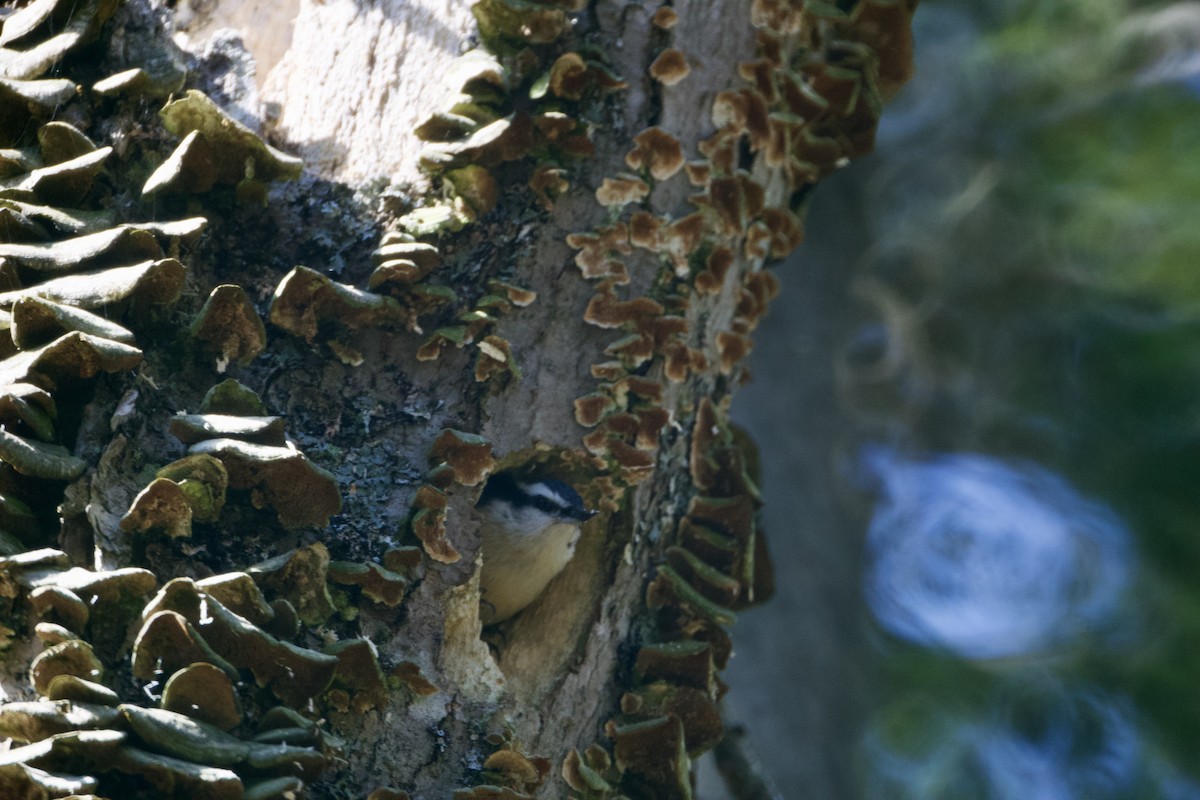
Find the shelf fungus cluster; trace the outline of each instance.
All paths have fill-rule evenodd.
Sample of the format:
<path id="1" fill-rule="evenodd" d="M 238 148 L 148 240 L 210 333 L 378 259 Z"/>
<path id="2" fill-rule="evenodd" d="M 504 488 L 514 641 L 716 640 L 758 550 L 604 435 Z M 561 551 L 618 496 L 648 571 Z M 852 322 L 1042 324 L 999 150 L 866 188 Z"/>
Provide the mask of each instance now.
<path id="1" fill-rule="evenodd" d="M 43 549 L 0 559 L 0 594 L 6 621 L 28 616 L 38 620 L 34 631 L 45 647 L 29 667 L 30 684 L 39 699 L 0 704 L 0 734 L 17 743 L 0 758 L 0 792 L 6 797 L 50 797 L 94 793 L 117 797 L 153 791 L 172 796 L 234 800 L 293 797 L 332 764 L 340 744 L 311 718 L 315 703 L 329 712 L 358 713 L 383 705 L 392 687 L 429 685 L 405 663 L 385 676 L 373 644 L 365 639 L 343 639 L 316 650 L 291 644 L 302 624 L 322 625 L 336 614 L 347 616 L 359 601 L 397 608 L 418 568 L 419 555 L 410 548 L 395 548 L 384 556 L 384 565 L 331 561 L 324 546 L 317 544 L 288 552 L 246 570 L 200 579 L 176 578 L 160 586 L 151 571 L 136 568 L 96 571 L 69 566 L 65 553 Z M 155 704 L 121 702 L 117 688 L 129 675 Z M 257 711 L 252 719 L 243 710 L 249 701 Z"/>
<path id="2" fill-rule="evenodd" d="M 732 643 L 725 628 L 734 621 L 734 612 L 766 599 L 773 587 L 763 541 L 757 530 L 758 491 L 750 473 L 756 465 L 729 427 L 723 413 L 706 397 L 697 404 L 691 431 L 689 461 L 693 495 L 645 597 L 655 623 L 650 643 L 643 645 L 634 659 L 633 684 L 620 700 L 620 715 L 608 723 L 605 730 L 613 742 L 613 754 L 598 745 L 569 754 L 563 766 L 563 779 L 583 797 L 691 797 L 690 760 L 717 745 L 724 731 L 718 702 L 726 690 L 718 675 L 732 655 Z"/>
<path id="3" fill-rule="evenodd" d="M 158 470 L 155 479 L 138 494 L 120 523 L 123 531 L 141 534 L 160 533 L 172 537 L 190 537 L 192 521 L 215 523 L 226 502 L 227 489 L 246 492 L 253 507 L 275 509 L 282 527 L 324 526 L 341 508 L 341 497 L 335 478 L 325 470 L 315 465 L 286 438 L 282 417 L 264 415 L 258 396 L 231 379 L 209 391 L 198 414 L 178 414 L 170 420 L 170 433 L 188 447 L 188 455 Z"/>
<path id="4" fill-rule="evenodd" d="M 462 230 L 493 210 L 501 194 L 498 170 L 519 169 L 537 200 L 547 208 L 569 185 L 565 177 L 568 164 L 593 152 L 586 123 L 573 114 L 580 101 L 624 86 L 595 55 L 563 51 L 560 42 L 569 29 L 569 13 L 582 10 L 582 3 L 508 3 L 503 0 L 485 0 L 473 6 L 485 48 L 474 49 L 454 60 L 445 74 L 446 104 L 417 127 L 414 133 L 426 143 L 420 164 L 430 178 L 434 199 L 401 216 L 372 255 L 372 269 L 366 290 L 340 283 L 300 266 L 278 284 L 269 320 L 292 334 L 327 342 L 347 363 L 361 364 L 361 356 L 344 341 L 343 331 L 367 327 L 394 328 L 426 335 L 415 354 L 418 361 L 436 360 L 449 348 L 474 348 L 474 379 L 485 384 L 521 376 L 509 342 L 493 331 L 501 314 L 534 302 L 536 293 L 494 277 L 482 282 L 474 300 L 464 300 L 446 285 L 435 283 L 443 258 L 434 242 L 444 233 Z"/>
<path id="5" fill-rule="evenodd" d="M 0 553 L 11 556 L 41 545 L 55 527 L 64 485 L 85 475 L 87 463 L 68 450 L 78 422 L 61 423 L 77 417 L 91 381 L 100 373 L 128 371 L 143 361 L 134 332 L 179 297 L 186 277 L 180 251 L 193 244 L 207 223 L 199 217 L 163 222 L 119 223 L 116 213 L 102 207 L 101 197 L 109 191 L 104 173 L 114 148 L 96 145 L 83 131 L 88 117 L 87 90 L 65 77 L 42 77 L 70 57 L 74 49 L 94 41 L 117 3 L 42 2 L 27 4 L 4 17 L 0 35 L 0 193 L 0 407 Z"/>
<path id="6" fill-rule="evenodd" d="M 299 158 L 278 151 L 228 114 L 200 91 L 190 90 L 166 104 L 159 112 L 164 128 L 183 139 L 172 153 L 147 179 L 142 191 L 145 196 L 166 193 L 181 195 L 202 194 L 219 185 L 233 187 L 238 201 L 266 205 L 266 182 L 295 179 L 301 175 L 302 163 Z"/>
<path id="7" fill-rule="evenodd" d="M 75 48 L 94 41 L 119 2 L 38 1 L 5 13 L 0 27 L 0 358 L 0 645 L 10 649 L 30 623 L 43 647 L 29 666 L 31 700 L 0 704 L 0 736 L 14 741 L 0 760 L 0 797 L 169 796 L 236 800 L 293 797 L 329 765 L 337 743 L 309 717 L 316 701 L 331 709 L 361 710 L 381 704 L 388 684 L 371 643 L 343 640 L 321 652 L 292 644 L 303 623 L 320 624 L 333 614 L 351 615 L 356 601 L 399 606 L 419 564 L 400 548 L 385 555 L 384 565 L 333 562 L 319 545 L 286 554 L 248 572 L 162 582 L 146 568 L 95 570 L 74 566 L 65 552 L 40 548 L 75 501 L 63 502 L 65 487 L 88 484 L 89 463 L 70 450 L 95 376 L 139 367 L 141 330 L 161 324 L 185 287 L 183 253 L 195 243 L 207 222 L 202 218 L 124 223 L 112 208 L 135 203 L 138 195 L 114 183 L 140 170 L 84 134 L 98 109 L 163 97 L 182 86 L 182 74 L 133 69 L 85 88 L 66 78 L 41 76 L 68 63 Z M 176 416 L 169 427 L 190 453 L 160 470 L 120 523 L 126 534 L 188 537 L 194 522 L 215 523 L 234 490 L 245 490 L 252 504 L 274 508 L 283 526 L 323 525 L 341 504 L 334 480 L 286 441 L 281 418 L 266 416 L 254 393 L 229 380 L 210 391 L 199 414 Z M 188 92 L 162 109 L 161 125 L 184 140 L 143 187 L 142 197 L 200 194 L 226 184 L 241 201 L 265 198 L 264 182 L 296 177 L 300 162 L 275 151 L 197 92 Z M 262 324 L 241 287 L 219 286 L 196 316 L 187 338 L 192 349 L 212 355 L 219 369 L 254 358 L 266 343 Z"/>
<path id="8" fill-rule="evenodd" d="M 422 544 L 427 555 L 436 561 L 447 564 L 458 562 L 462 556 L 446 537 L 446 520 L 449 503 L 448 490 L 455 484 L 478 487 L 496 467 L 491 443 L 482 437 L 452 429 L 444 429 L 433 444 L 429 454 L 431 466 L 426 482 L 418 490 L 412 504 L 412 512 L 408 523 L 410 531 Z"/>
<path id="9" fill-rule="evenodd" d="M 687 161 L 681 141 L 657 125 L 638 134 L 624 161 L 633 172 L 605 178 L 595 192 L 596 201 L 617 215 L 613 222 L 567 237 L 583 277 L 597 284 L 584 318 L 592 325 L 622 332 L 605 351 L 614 360 L 592 366 L 600 386 L 576 403 L 576 421 L 590 429 L 583 442 L 590 451 L 606 458 L 632 483 L 652 472 L 657 431 L 670 419 L 661 409 L 661 388 L 630 392 L 630 376 L 643 387 L 662 379 L 675 384 L 715 368 L 721 376 L 745 376 L 738 364 L 752 349 L 751 334 L 778 289 L 777 279 L 762 267 L 789 254 L 802 240 L 801 205 L 806 188 L 851 158 L 871 149 L 882 99 L 908 77 L 911 44 L 906 35 L 912 10 L 905 2 L 867 0 L 848 15 L 833 6 L 756 2 L 752 21 L 758 28 L 759 58 L 739 65 L 745 87 L 718 93 L 712 107 L 713 134 L 697 144 L 699 159 Z M 656 184 L 671 179 L 682 170 L 696 191 L 689 199 L 694 211 L 678 217 L 653 212 L 646 201 Z M 631 282 L 628 262 L 657 257 L 662 269 L 649 294 L 623 300 L 617 290 Z M 668 47 L 650 67 L 650 74 L 669 88 L 687 75 L 687 57 Z M 669 31 L 679 19 L 676 10 L 665 7 L 655 14 L 655 24 Z M 695 321 L 709 321 L 703 333 Z"/>
<path id="10" fill-rule="evenodd" d="M 290 797 L 327 767 L 338 743 L 298 711 L 344 675 L 362 671 L 339 653 L 320 653 L 280 641 L 270 632 L 295 634 L 296 616 L 280 616 L 281 603 L 268 603 L 249 576 L 241 572 L 197 581 L 180 577 L 159 588 L 152 572 L 133 568 L 98 572 L 69 566 L 65 553 L 42 549 L 0 559 L 0 580 L 6 598 L 23 598 L 19 605 L 40 619 L 35 630 L 45 647 L 30 665 L 30 682 L 39 699 L 0 704 L 0 734 L 16 743 L 0 759 L 0 791 L 6 797 L 56 797 L 102 793 L 115 798 L 154 791 L 164 795 L 222 800 Z M 281 701 L 251 722 L 242 711 L 243 672 Z M 114 683 L 121 658 L 129 658 L 128 671 L 155 701 L 153 707 L 121 702 Z"/>
<path id="11" fill-rule="evenodd" d="M 443 262 L 434 241 L 444 232 L 459 231 L 491 212 L 501 196 L 498 170 L 518 170 L 537 199 L 547 207 L 567 188 L 566 165 L 593 152 L 587 125 L 571 113 L 582 99 L 624 86 L 595 55 L 562 51 L 559 41 L 569 29 L 569 13 L 583 9 L 579 3 L 508 3 L 503 0 L 485 0 L 473 6 L 485 47 L 469 51 L 451 63 L 444 80 L 447 93 L 445 107 L 420 124 L 414 133 L 427 144 L 420 157 L 436 198 L 400 217 L 372 256 L 373 268 L 366 291 L 335 282 L 301 267 L 279 284 L 270 320 L 291 333 L 328 341 L 341 353 L 348 347 L 336 337 L 341 329 L 374 326 L 394 327 L 424 334 L 425 319 L 436 321 L 415 354 L 419 361 L 435 360 L 449 348 L 474 347 L 476 381 L 483 383 L 521 377 L 510 344 L 493 330 L 501 314 L 534 302 L 536 293 L 496 278 L 481 281 L 474 300 L 462 300 L 447 286 L 432 282 Z"/>
<path id="12" fill-rule="evenodd" d="M 432 317 L 449 323 L 433 329 L 415 351 L 417 361 L 437 360 L 445 347 L 477 346 L 475 376 L 480 383 L 505 375 L 521 377 L 507 341 L 491 332 L 501 314 L 534 302 L 536 293 L 499 280 L 488 280 L 487 289 L 468 309 L 455 311 L 459 296 L 447 286 L 432 283 L 427 280 L 443 263 L 437 246 L 417 241 L 406 233 L 394 232 L 387 234 L 372 256 L 373 268 L 366 291 L 337 281 L 304 266 L 295 267 L 277 286 L 268 317 L 273 324 L 308 341 L 324 341 L 342 361 L 357 366 L 364 360 L 360 353 L 345 341 L 347 332 L 365 328 L 380 328 L 423 333 L 422 321 Z"/>
<path id="13" fill-rule="evenodd" d="M 534 155 L 540 166 L 529 179 L 530 188 L 545 201 L 565 189 L 563 168 L 573 160 L 594 153 L 586 124 L 576 113 L 578 103 L 597 94 L 625 87 L 596 54 L 564 50 L 560 43 L 570 28 L 570 13 L 582 11 L 583 2 L 530 2 L 510 3 L 505 0 L 483 0 L 473 6 L 484 46 L 461 55 L 449 69 L 444 83 L 448 97 L 443 110 L 436 112 L 415 130 L 417 136 L 428 143 L 421 154 L 421 166 L 440 182 L 447 197 L 440 215 L 453 218 L 458 228 L 493 210 L 499 193 L 494 170 Z M 423 216 L 438 216 L 434 205 L 399 220 L 401 225 L 411 230 Z"/>
<path id="14" fill-rule="evenodd" d="M 604 353 L 612 359 L 591 366 L 597 389 L 575 401 L 575 419 L 588 430 L 582 443 L 627 484 L 653 476 L 659 457 L 660 433 L 678 417 L 693 419 L 688 457 L 694 491 L 673 535 L 663 539 L 662 561 L 647 591 L 647 604 L 657 620 L 656 641 L 638 651 L 633 685 L 621 701 L 621 716 L 608 724 L 612 752 L 599 745 L 569 754 L 562 774 L 577 796 L 588 798 L 629 797 L 691 798 L 690 759 L 717 744 L 722 732 L 718 703 L 723 690 L 717 674 L 732 653 L 725 627 L 733 622 L 735 610 L 762 599 L 771 590 L 763 540 L 756 530 L 758 495 L 738 443 L 719 406 L 704 394 L 747 377 L 741 363 L 752 347 L 751 335 L 778 290 L 778 280 L 763 267 L 788 255 L 802 240 L 801 213 L 810 185 L 871 148 L 883 98 L 895 91 L 911 73 L 909 27 L 914 4 L 901 0 L 866 0 L 847 13 L 834 6 L 783 0 L 754 0 L 751 22 L 757 29 L 758 57 L 739 66 L 743 86 L 717 93 L 711 109 L 712 134 L 696 143 L 698 158 L 690 160 L 677 136 L 657 125 L 638 134 L 624 161 L 631 171 L 602 179 L 594 198 L 610 212 L 606 224 L 568 236 L 581 275 L 596 286 L 584 318 L 589 325 L 619 332 Z M 675 217 L 654 208 L 655 187 L 681 173 L 695 189 L 688 213 Z M 648 68 L 667 94 L 690 73 L 690 58 L 668 46 Z M 645 294 L 627 297 L 620 291 L 633 283 L 633 268 L 657 263 L 654 279 L 638 278 Z M 654 25 L 669 33 L 679 21 L 679 10 L 665 7 L 654 14 Z M 685 387 L 697 388 L 700 398 L 693 406 Z"/>

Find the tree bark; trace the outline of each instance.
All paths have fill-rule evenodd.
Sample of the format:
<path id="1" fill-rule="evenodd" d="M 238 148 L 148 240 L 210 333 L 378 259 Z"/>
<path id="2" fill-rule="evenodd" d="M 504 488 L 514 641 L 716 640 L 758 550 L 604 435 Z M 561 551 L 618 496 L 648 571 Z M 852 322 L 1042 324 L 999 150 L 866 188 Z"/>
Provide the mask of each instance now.
<path id="1" fill-rule="evenodd" d="M 101 255 L 65 253 L 61 270 L 100 270 L 150 259 L 152 278 L 113 300 L 76 300 L 35 269 L 42 252 L 10 247 L 12 292 L 0 295 L 4 309 L 38 298 L 95 309 L 132 327 L 133 345 L 97 345 L 65 367 L 47 357 L 12 372 L 11 385 L 31 385 L 57 405 L 57 428 L 43 437 L 15 400 L 12 427 L 21 442 L 47 440 L 57 473 L 5 455 L 4 494 L 32 509 L 0 567 L 9 637 L 2 687 L 13 702 L 0 707 L 0 733 L 41 746 L 0 765 L 0 789 L 121 796 L 241 797 L 243 783 L 266 798 L 307 786 L 310 796 L 443 797 L 691 797 L 690 760 L 719 742 L 720 668 L 728 658 L 732 614 L 770 593 L 750 448 L 725 419 L 753 330 L 776 286 L 767 269 L 799 243 L 802 211 L 815 181 L 870 147 L 881 101 L 908 77 L 910 3 L 875 0 L 848 8 L 741 0 L 636 4 L 483 2 L 468 10 L 395 2 L 225 3 L 181 21 L 175 47 L 169 10 L 132 0 L 113 14 L 99 3 L 85 41 L 53 66 L 80 86 L 62 114 L 101 147 L 106 172 L 67 199 L 33 183 L 19 190 L 43 204 L 105 212 L 128 224 Z M 574 559 L 536 602 L 512 620 L 485 631 L 479 618 L 479 537 L 472 507 L 488 474 L 502 469 L 564 478 L 603 514 L 587 525 Z M 48 167 L 54 162 L 37 109 L 4 135 Z M 234 678 L 199 703 L 162 699 L 163 683 Z M 256 126 L 261 103 L 268 139 L 304 160 L 303 170 L 230 121 Z M 10 51 L 27 50 L 48 22 L 19 33 L 11 16 L 0 33 Z M 282 765 L 248 744 L 255 734 L 296 747 Z M 142 88 L 107 89 L 106 75 L 145 66 Z M 254 391 L 228 399 L 209 392 L 229 376 Z M 62 717 L 62 702 L 99 710 L 85 725 Z M 255 20 L 238 41 L 215 31 L 228 19 Z M 60 791 L 34 771 L 90 777 Z M 205 217 L 205 233 L 154 222 Z M 226 720 L 215 711 L 224 690 L 242 709 Z M 230 114 L 221 117 L 184 89 L 200 89 Z M 190 715 L 230 732 L 186 729 Z M 28 362 L 31 344 L 4 363 Z M 81 19 L 64 5 L 55 22 Z"/>

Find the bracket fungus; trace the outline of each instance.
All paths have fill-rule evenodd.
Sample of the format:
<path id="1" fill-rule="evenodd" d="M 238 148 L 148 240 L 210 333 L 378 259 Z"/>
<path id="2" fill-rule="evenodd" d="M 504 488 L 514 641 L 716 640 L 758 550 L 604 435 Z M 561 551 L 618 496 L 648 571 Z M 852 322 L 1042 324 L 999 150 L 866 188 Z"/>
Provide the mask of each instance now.
<path id="1" fill-rule="evenodd" d="M 230 362 L 246 365 L 262 352 L 266 345 L 266 333 L 264 324 L 243 288 L 236 285 L 225 284 L 215 287 L 193 321 L 190 331 L 193 338 L 216 357 L 219 371 Z"/>
<path id="2" fill-rule="evenodd" d="M 291 446 L 275 446 L 254 444 L 230 438 L 204 440 L 190 447 L 189 454 L 209 454 L 220 460 L 228 472 L 230 489 L 251 490 L 251 501 L 258 507 L 270 506 L 275 510 L 283 527 L 324 526 L 330 517 L 341 510 L 341 497 L 334 475 L 309 461 L 303 453 Z"/>
<path id="3" fill-rule="evenodd" d="M 666 86 L 673 86 L 681 81 L 689 75 L 691 71 L 686 55 L 681 51 L 675 48 L 668 48 L 658 55 L 649 68 L 650 75 Z"/>
<path id="4" fill-rule="evenodd" d="M 166 104 L 160 112 L 164 127 L 173 134 L 183 137 L 194 132 L 203 137 L 215 152 L 220 152 L 223 157 L 214 160 L 216 182 L 233 185 L 247 178 L 260 181 L 289 180 L 300 177 L 302 162 L 299 158 L 282 153 L 266 143 L 255 133 L 226 113 L 201 92 L 189 89 L 183 96 Z"/>

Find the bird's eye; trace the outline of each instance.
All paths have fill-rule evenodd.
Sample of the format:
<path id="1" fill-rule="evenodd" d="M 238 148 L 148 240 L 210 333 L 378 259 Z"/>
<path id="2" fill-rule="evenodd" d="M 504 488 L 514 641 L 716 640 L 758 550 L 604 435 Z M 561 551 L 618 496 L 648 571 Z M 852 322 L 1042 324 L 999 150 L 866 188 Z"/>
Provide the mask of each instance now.
<path id="1" fill-rule="evenodd" d="M 553 514 L 559 512 L 558 506 L 552 501 L 543 497 L 535 497 L 533 503 L 536 508 L 547 513 Z"/>

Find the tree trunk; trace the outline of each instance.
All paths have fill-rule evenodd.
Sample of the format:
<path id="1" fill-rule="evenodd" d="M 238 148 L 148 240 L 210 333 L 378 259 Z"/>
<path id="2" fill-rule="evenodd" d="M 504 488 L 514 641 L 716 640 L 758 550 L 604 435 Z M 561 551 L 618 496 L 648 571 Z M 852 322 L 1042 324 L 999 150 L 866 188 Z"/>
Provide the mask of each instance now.
<path id="1" fill-rule="evenodd" d="M 6 18 L 0 37 L 14 99 L 1 97 L 10 199 L 0 269 L 13 338 L 4 403 L 0 593 L 7 630 L 0 731 L 18 744 L 0 764 L 0 796 L 281 797 L 306 785 L 310 796 L 443 797 L 691 797 L 691 760 L 720 741 L 720 680 L 733 613 L 770 593 L 751 448 L 725 418 L 754 329 L 776 287 L 767 268 L 799 243 L 802 211 L 815 181 L 870 148 L 881 102 L 908 77 L 910 2 L 878 0 L 838 7 L 762 0 L 635 5 L 482 1 L 472 11 L 399 2 L 223 3 L 214 10 L 181 9 L 175 47 L 169 10 L 137 0 L 122 6 L 34 1 Z M 568 481 L 602 514 L 587 524 L 575 556 L 537 601 L 509 621 L 484 629 L 480 617 L 478 525 L 472 509 L 489 474 L 505 470 Z M 304 167 L 256 137 L 260 116 L 280 150 L 303 157 Z M 216 30 L 245 19 L 244 44 Z M 75 83 L 34 83 L 48 73 Z M 129 326 L 128 337 L 94 314 Z"/>

